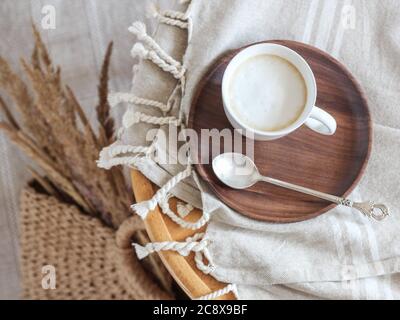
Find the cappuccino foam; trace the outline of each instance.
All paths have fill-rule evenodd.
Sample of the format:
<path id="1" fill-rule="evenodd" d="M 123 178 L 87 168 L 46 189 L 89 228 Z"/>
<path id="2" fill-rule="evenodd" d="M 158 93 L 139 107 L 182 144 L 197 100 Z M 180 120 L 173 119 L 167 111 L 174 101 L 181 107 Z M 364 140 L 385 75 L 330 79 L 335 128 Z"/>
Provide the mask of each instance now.
<path id="1" fill-rule="evenodd" d="M 304 78 L 295 66 L 288 61 L 275 55 L 266 54 L 262 54 L 246 60 L 236 69 L 232 76 L 228 87 L 229 103 L 232 112 L 242 123 L 251 128 L 262 131 L 276 131 L 284 129 L 294 123 L 301 115 L 305 107 L 307 99 L 307 90 Z"/>

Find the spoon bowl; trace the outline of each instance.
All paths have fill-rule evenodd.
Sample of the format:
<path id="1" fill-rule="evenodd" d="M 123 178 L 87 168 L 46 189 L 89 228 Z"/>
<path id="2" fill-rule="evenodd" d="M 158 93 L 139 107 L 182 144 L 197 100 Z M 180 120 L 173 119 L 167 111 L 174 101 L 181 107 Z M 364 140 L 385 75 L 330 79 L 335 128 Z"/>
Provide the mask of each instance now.
<path id="1" fill-rule="evenodd" d="M 229 187 L 240 190 L 249 188 L 259 181 L 265 182 L 284 188 L 310 195 L 340 205 L 354 208 L 366 216 L 373 219 L 380 221 L 389 216 L 389 209 L 383 204 L 376 204 L 372 201 L 368 201 L 360 203 L 354 202 L 352 200 L 332 195 L 308 188 L 261 175 L 253 161 L 248 157 L 242 154 L 234 153 L 224 153 L 213 159 L 212 166 L 215 174 L 219 180 Z"/>
<path id="2" fill-rule="evenodd" d="M 260 174 L 254 162 L 248 157 L 242 154 L 234 153 L 225 153 L 216 157 L 212 162 L 213 171 L 220 181 L 226 185 L 234 189 L 246 189 L 252 186 L 260 180 Z"/>

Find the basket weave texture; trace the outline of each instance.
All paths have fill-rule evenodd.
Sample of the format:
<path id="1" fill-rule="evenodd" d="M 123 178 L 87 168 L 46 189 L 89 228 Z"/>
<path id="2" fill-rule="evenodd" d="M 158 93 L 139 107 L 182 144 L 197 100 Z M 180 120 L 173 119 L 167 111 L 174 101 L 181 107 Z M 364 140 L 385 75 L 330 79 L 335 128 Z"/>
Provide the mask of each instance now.
<path id="1" fill-rule="evenodd" d="M 28 299 L 133 299 L 167 299 L 172 298 L 160 288 L 143 268 L 137 259 L 133 252 L 130 239 L 133 231 L 129 220 L 125 221 L 117 231 L 105 226 L 99 219 L 85 215 L 77 207 L 60 202 L 56 198 L 38 193 L 33 188 L 25 188 L 21 196 L 20 233 L 20 261 L 22 278 L 23 298 Z M 55 289 L 43 289 L 42 280 L 47 275 L 42 273 L 42 268 L 47 265 L 54 266 L 55 274 Z"/>

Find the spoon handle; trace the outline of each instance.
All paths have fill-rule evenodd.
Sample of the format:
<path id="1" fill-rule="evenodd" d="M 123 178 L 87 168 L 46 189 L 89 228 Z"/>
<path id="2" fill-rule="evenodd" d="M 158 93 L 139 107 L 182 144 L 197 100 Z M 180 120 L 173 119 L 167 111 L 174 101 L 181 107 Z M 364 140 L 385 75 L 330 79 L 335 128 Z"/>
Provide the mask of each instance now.
<path id="1" fill-rule="evenodd" d="M 268 183 L 288 189 L 303 193 L 341 205 L 354 208 L 361 212 L 364 215 L 375 220 L 380 221 L 386 218 L 389 214 L 389 210 L 385 205 L 381 204 L 375 204 L 374 202 L 370 201 L 360 203 L 351 201 L 352 200 L 332 195 L 286 182 L 268 177 L 264 176 L 260 176 L 260 180 Z"/>

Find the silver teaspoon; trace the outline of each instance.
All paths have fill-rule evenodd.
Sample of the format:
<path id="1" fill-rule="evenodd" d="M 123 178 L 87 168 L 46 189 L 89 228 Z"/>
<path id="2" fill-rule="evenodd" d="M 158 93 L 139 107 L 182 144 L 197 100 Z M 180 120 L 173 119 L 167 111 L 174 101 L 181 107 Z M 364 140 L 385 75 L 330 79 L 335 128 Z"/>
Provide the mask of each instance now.
<path id="1" fill-rule="evenodd" d="M 375 220 L 380 221 L 389 216 L 389 210 L 384 204 L 375 204 L 374 202 L 370 201 L 360 203 L 344 198 L 328 194 L 300 186 L 261 175 L 253 161 L 248 157 L 242 154 L 234 153 L 225 153 L 214 158 L 212 165 L 214 172 L 221 182 L 230 187 L 236 189 L 246 189 L 261 181 L 292 190 L 303 193 L 341 205 L 354 208 L 358 210 L 364 215 Z"/>

